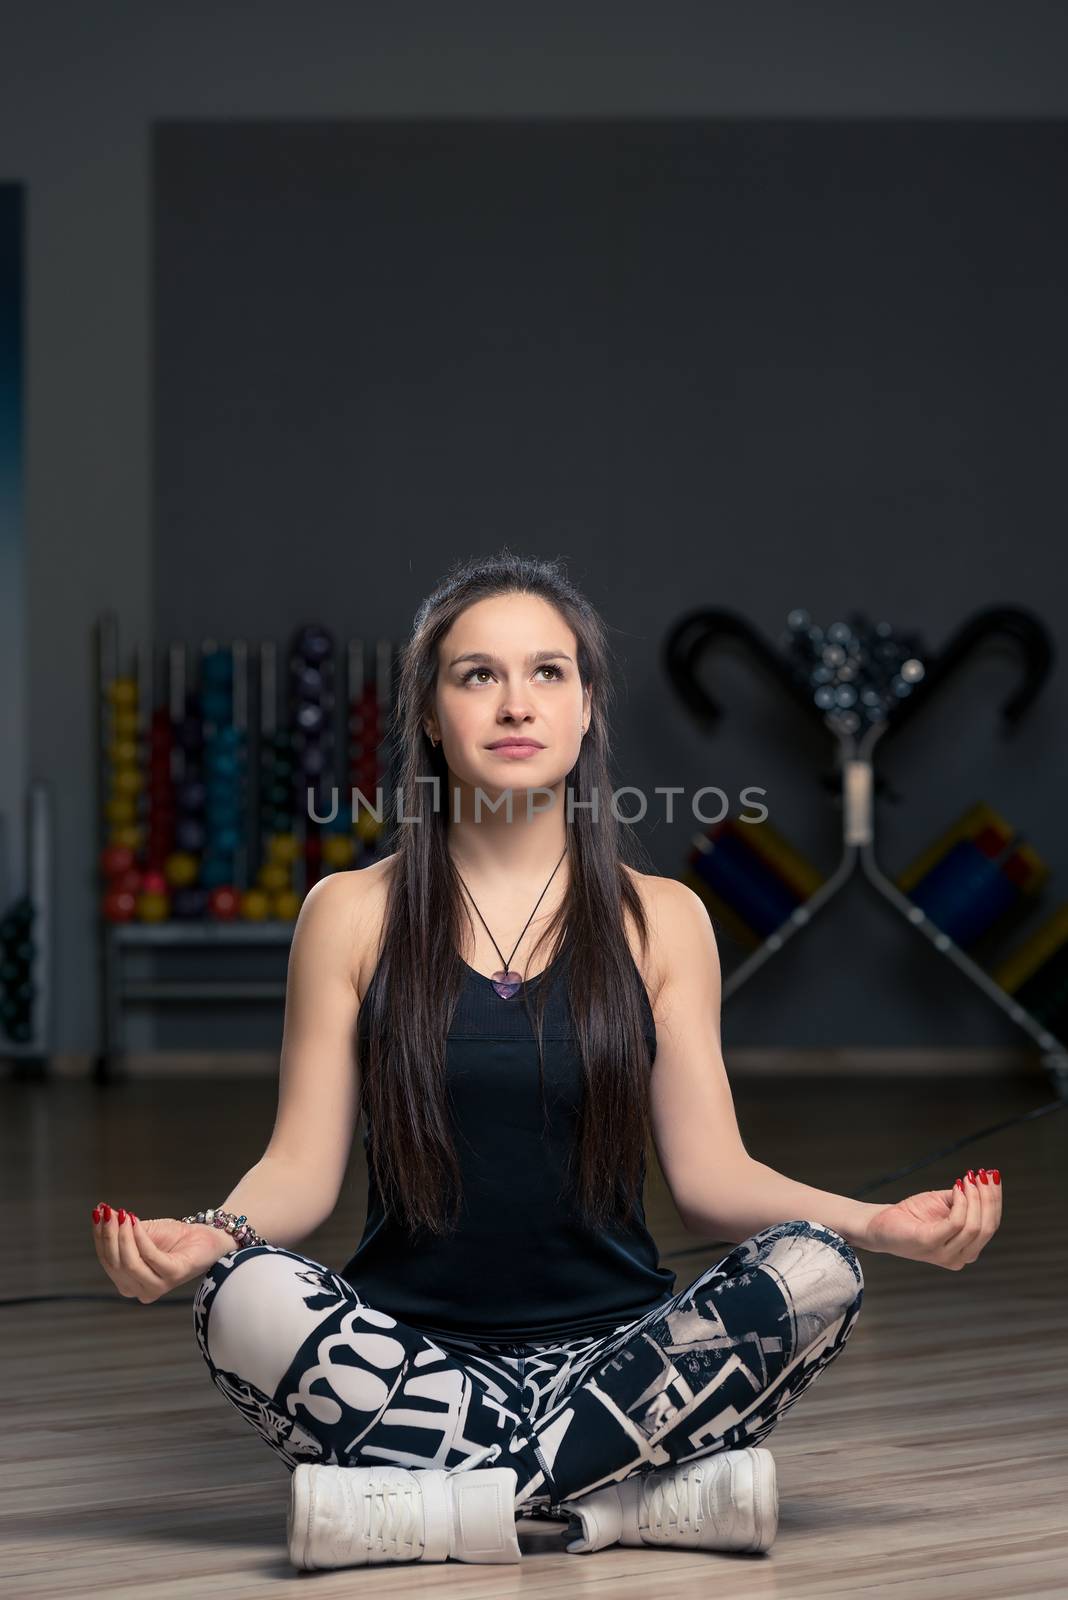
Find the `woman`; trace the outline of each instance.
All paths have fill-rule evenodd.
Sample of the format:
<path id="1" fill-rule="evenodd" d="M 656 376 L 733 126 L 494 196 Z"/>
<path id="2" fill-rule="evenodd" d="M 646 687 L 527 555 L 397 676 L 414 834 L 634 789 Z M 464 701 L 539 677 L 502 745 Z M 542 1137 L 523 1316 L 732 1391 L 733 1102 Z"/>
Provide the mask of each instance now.
<path id="1" fill-rule="evenodd" d="M 778 1522 L 773 1458 L 758 1445 L 851 1335 L 864 1295 L 856 1248 L 887 1251 L 955 1270 L 976 1257 L 1001 1220 L 998 1173 L 880 1207 L 798 1184 L 749 1157 L 740 1137 L 719 1043 L 719 957 L 705 906 L 686 886 L 623 862 L 634 841 L 615 816 L 609 770 L 608 710 L 613 684 L 603 623 L 558 565 L 505 553 L 455 567 L 421 606 L 401 667 L 396 727 L 400 799 L 388 858 L 320 881 L 306 897 L 292 940 L 276 1124 L 265 1153 L 213 1215 L 142 1222 L 104 1206 L 93 1212 L 97 1254 L 123 1293 L 146 1303 L 195 1278 L 195 1331 L 213 1381 L 292 1470 L 289 1555 L 302 1568 L 409 1559 L 518 1560 L 514 1512 L 571 1515 L 574 1552 L 614 1543 L 767 1550 Z M 642 1195 L 649 1138 L 684 1223 L 740 1242 L 679 1293 L 646 1228 Z M 369 1173 L 367 1226 L 340 1274 L 292 1248 L 333 1212 L 361 1110 Z"/>

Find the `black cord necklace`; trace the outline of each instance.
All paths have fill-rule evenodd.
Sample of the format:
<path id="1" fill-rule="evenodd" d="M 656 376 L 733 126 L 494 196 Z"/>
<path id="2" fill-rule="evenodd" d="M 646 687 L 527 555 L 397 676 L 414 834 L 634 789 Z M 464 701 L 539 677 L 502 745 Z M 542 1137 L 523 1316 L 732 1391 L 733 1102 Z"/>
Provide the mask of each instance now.
<path id="1" fill-rule="evenodd" d="M 510 957 L 506 961 L 497 943 L 462 876 L 457 869 L 457 875 L 486 930 L 502 963 L 502 969 L 492 975 L 490 981 L 499 997 L 506 1000 L 515 997 L 524 982 L 521 974 L 512 970 L 510 965 L 511 959 L 531 922 L 536 911 L 567 853 L 566 846 L 530 915 L 514 946 Z"/>

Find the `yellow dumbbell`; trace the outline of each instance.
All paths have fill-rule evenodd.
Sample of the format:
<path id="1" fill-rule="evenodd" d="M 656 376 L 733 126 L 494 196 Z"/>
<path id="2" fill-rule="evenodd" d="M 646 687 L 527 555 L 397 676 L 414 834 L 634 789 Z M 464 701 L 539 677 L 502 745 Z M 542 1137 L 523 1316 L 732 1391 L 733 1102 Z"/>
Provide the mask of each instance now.
<path id="1" fill-rule="evenodd" d="M 288 833 L 272 835 L 268 843 L 268 858 L 272 863 L 291 864 L 297 859 L 300 853 L 300 844 L 295 834 Z"/>
<path id="2" fill-rule="evenodd" d="M 291 885 L 291 868 L 276 862 L 267 862 L 260 867 L 257 873 L 257 884 L 266 891 L 273 892 L 281 891 Z"/>
<path id="3" fill-rule="evenodd" d="M 113 771 L 111 780 L 113 792 L 119 794 L 138 794 L 144 787 L 144 776 L 137 767 L 120 767 Z"/>
<path id="4" fill-rule="evenodd" d="M 283 921 L 294 921 L 299 913 L 301 902 L 301 897 L 294 889 L 283 889 L 271 897 L 271 910 L 273 917 Z"/>
<path id="5" fill-rule="evenodd" d="M 167 919 L 169 912 L 169 897 L 165 894 L 150 892 L 143 892 L 137 896 L 137 916 L 141 921 L 150 922 L 157 922 Z"/>
<path id="6" fill-rule="evenodd" d="M 257 921 L 267 920 L 270 912 L 270 902 L 267 894 L 258 889 L 250 889 L 243 892 L 240 897 L 240 913 L 242 918 L 246 920 Z"/>
<path id="7" fill-rule="evenodd" d="M 351 864 L 355 854 L 356 842 L 352 835 L 328 834 L 322 840 L 322 861 L 333 867 L 345 867 Z"/>
<path id="8" fill-rule="evenodd" d="M 199 863 L 197 857 L 187 852 L 174 852 L 167 857 L 164 863 L 164 874 L 168 883 L 175 887 L 189 885 L 195 883 L 199 872 Z"/>
<path id="9" fill-rule="evenodd" d="M 111 796 L 105 803 L 105 815 L 108 822 L 115 824 L 123 824 L 134 823 L 137 817 L 137 804 L 135 796 L 131 794 L 120 794 Z"/>
<path id="10" fill-rule="evenodd" d="M 116 677 L 107 687 L 107 696 L 113 706 L 127 708 L 138 705 L 138 688 L 136 679 L 127 677 Z"/>

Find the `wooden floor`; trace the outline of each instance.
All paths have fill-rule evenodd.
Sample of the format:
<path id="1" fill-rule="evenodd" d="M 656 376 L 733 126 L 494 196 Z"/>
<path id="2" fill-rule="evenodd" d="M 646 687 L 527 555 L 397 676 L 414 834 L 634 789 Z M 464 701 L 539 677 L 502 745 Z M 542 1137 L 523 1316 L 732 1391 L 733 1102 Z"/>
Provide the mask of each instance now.
<path id="1" fill-rule="evenodd" d="M 969 1166 L 999 1166 L 1006 1182 L 1003 1227 L 978 1263 L 959 1274 L 863 1252 L 866 1286 L 863 1313 L 845 1352 L 809 1389 L 766 1442 L 778 1461 L 781 1525 L 772 1551 L 758 1556 L 615 1547 L 584 1557 L 564 1552 L 564 1523 L 519 1522 L 524 1561 L 516 1565 L 412 1564 L 299 1575 L 289 1564 L 283 1535 L 290 1474 L 211 1384 L 192 1335 L 191 1285 L 150 1307 L 119 1297 L 97 1263 L 88 1214 L 98 1196 L 148 1215 L 180 1214 L 221 1197 L 262 1151 L 274 1119 L 273 1082 L 217 1079 L 193 1083 L 133 1080 L 98 1089 L 84 1082 L 0 1083 L 0 1156 L 5 1174 L 2 1297 L 91 1293 L 103 1297 L 0 1307 L 5 1414 L 0 1451 L 0 1592 L 25 1600 L 56 1596 L 186 1597 L 308 1593 L 323 1597 L 359 1594 L 480 1596 L 715 1596 L 717 1600 L 887 1595 L 899 1600 L 1010 1600 L 1068 1595 L 1066 1304 L 1068 1111 L 1042 1116 L 979 1141 L 865 1198 L 885 1201 L 949 1182 Z M 963 1135 L 1055 1098 L 1039 1068 L 1025 1078 L 891 1082 L 732 1075 L 742 1131 L 751 1153 L 798 1180 L 846 1193 Z M 654 1165 L 646 1209 L 663 1256 L 684 1287 L 728 1248 L 684 1233 Z M 357 1137 L 347 1192 L 330 1224 L 298 1248 L 336 1268 L 348 1256 L 362 1226 L 364 1171 Z"/>

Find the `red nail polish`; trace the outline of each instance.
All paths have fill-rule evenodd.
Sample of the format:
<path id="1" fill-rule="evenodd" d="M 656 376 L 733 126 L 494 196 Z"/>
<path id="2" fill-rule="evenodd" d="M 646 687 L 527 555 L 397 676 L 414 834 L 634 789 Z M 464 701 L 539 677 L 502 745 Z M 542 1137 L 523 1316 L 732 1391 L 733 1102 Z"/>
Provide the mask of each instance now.
<path id="1" fill-rule="evenodd" d="M 956 1181 L 955 1186 L 958 1189 L 963 1193 L 963 1185 L 962 1181 L 959 1177 Z"/>
<path id="2" fill-rule="evenodd" d="M 975 1175 L 973 1171 L 969 1170 L 968 1178 L 975 1186 L 977 1182 Z"/>
<path id="3" fill-rule="evenodd" d="M 985 1169 L 980 1169 L 980 1179 L 983 1184 L 989 1184 L 989 1178 Z"/>
<path id="4" fill-rule="evenodd" d="M 122 1224 L 126 1216 L 126 1212 L 124 1208 L 119 1208 L 117 1215 L 117 1220 L 120 1225 Z"/>
<path id="5" fill-rule="evenodd" d="M 105 1222 L 110 1221 L 112 1212 L 111 1207 L 106 1203 L 103 1208 L 103 1219 Z"/>
<path id="6" fill-rule="evenodd" d="M 995 1169 L 992 1174 L 995 1185 L 1000 1185 L 1000 1171 L 997 1169 Z"/>
<path id="7" fill-rule="evenodd" d="M 100 1209 L 96 1206 L 92 1212 L 92 1219 L 94 1224 L 99 1223 L 101 1214 Z"/>
<path id="8" fill-rule="evenodd" d="M 138 1220 L 136 1215 L 131 1214 L 131 1225 L 137 1224 Z"/>

